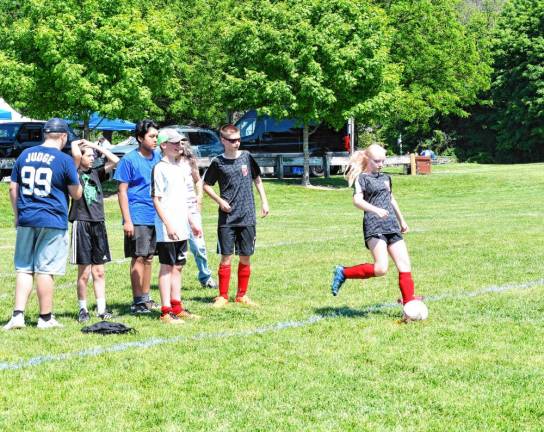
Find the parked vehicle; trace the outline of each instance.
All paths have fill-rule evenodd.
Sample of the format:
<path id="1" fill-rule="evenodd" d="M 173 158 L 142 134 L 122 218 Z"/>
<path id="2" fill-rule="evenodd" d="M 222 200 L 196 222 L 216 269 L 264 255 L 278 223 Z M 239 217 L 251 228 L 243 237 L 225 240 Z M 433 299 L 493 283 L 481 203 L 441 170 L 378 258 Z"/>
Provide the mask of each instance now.
<path id="1" fill-rule="evenodd" d="M 0 123 L 0 174 L 1 178 L 5 177 L 10 175 L 16 159 L 24 149 L 41 144 L 44 140 L 43 132 L 43 128 L 46 122 L 44 121 L 6 121 Z M 70 128 L 69 135 L 69 142 L 62 151 L 70 154 L 71 150 L 70 142 L 79 138 Z"/>
<path id="2" fill-rule="evenodd" d="M 236 126 L 240 129 L 241 137 L 241 148 L 249 151 L 253 154 L 290 154 L 303 152 L 303 129 L 300 123 L 295 119 L 278 120 L 266 115 L 258 115 L 254 109 L 246 113 L 241 119 L 236 122 Z M 343 156 L 347 156 L 354 146 L 350 127 L 348 123 L 341 129 L 337 131 L 324 123 L 319 124 L 311 124 L 309 128 L 309 148 L 310 156 L 322 156 L 326 153 L 331 152 Z M 286 175 L 293 174 L 302 174 L 302 167 L 286 167 Z M 323 175 L 323 170 L 318 167 L 311 167 L 311 175 Z"/>
<path id="3" fill-rule="evenodd" d="M 180 132 L 187 134 L 196 157 L 213 157 L 219 154 L 223 153 L 224 149 L 216 133 L 210 129 L 189 126 L 179 125 L 171 125 L 163 128 L 173 128 Z M 121 158 L 129 152 L 138 147 L 138 143 L 135 137 L 130 137 L 130 138 L 110 149 L 114 154 Z"/>

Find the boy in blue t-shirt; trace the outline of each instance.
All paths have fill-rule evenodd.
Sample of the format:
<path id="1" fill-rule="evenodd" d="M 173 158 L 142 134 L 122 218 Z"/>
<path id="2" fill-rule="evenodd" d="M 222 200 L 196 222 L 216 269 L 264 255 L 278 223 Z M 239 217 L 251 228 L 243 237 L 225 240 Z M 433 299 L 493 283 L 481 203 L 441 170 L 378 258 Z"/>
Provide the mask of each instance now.
<path id="1" fill-rule="evenodd" d="M 16 272 L 15 307 L 10 321 L 4 326 L 5 330 L 25 327 L 24 313 L 29 295 L 32 291 L 34 276 L 36 280 L 40 314 L 37 325 L 41 329 L 61 327 L 52 314 L 53 302 L 54 275 L 64 275 L 68 250 L 68 195 L 77 200 L 83 194 L 75 164 L 71 157 L 61 151 L 68 141 L 68 125 L 63 119 L 54 118 L 45 123 L 44 130 L 45 140 L 43 144 L 24 150 L 18 158 L 12 171 L 9 192 L 17 229 L 14 259 Z"/>
<path id="2" fill-rule="evenodd" d="M 123 220 L 125 257 L 131 257 L 130 273 L 133 301 L 130 312 L 138 314 L 150 313 L 152 309 L 160 308 L 149 296 L 152 271 L 152 257 L 156 254 L 155 213 L 150 191 L 152 169 L 161 158 L 160 153 L 155 151 L 158 133 L 158 127 L 152 120 L 142 120 L 136 125 L 135 136 L 139 143 L 139 147 L 122 158 L 114 174 L 114 179 L 118 181 L 118 198 Z"/>

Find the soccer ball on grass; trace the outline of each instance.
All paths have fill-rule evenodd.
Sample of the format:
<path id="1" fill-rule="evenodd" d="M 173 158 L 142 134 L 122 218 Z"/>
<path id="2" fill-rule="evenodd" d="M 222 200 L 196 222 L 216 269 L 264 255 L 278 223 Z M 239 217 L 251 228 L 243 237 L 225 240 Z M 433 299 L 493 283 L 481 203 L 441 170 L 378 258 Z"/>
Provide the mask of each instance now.
<path id="1" fill-rule="evenodd" d="M 428 309 L 426 305 L 420 300 L 412 300 L 403 305 L 403 310 L 405 319 L 408 319 L 414 321 L 425 320 L 428 316 Z"/>

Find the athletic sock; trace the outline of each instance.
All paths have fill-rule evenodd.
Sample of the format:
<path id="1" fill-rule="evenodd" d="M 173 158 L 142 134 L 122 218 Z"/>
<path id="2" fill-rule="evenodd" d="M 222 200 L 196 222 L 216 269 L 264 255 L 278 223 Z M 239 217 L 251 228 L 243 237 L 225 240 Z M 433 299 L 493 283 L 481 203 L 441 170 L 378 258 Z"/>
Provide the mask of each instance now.
<path id="1" fill-rule="evenodd" d="M 402 296 L 403 305 L 404 304 L 414 299 L 414 283 L 412 277 L 411 272 L 399 272 L 399 286 Z"/>
<path id="2" fill-rule="evenodd" d="M 183 305 L 181 301 L 179 300 L 171 299 L 171 308 L 172 312 L 176 315 L 180 314 L 183 310 Z"/>
<path id="3" fill-rule="evenodd" d="M 97 312 L 100 316 L 100 314 L 104 314 L 106 310 L 106 300 L 103 296 L 102 298 L 96 298 Z"/>
<path id="4" fill-rule="evenodd" d="M 141 304 L 145 302 L 145 296 L 134 296 L 133 299 L 133 304 Z"/>
<path id="5" fill-rule="evenodd" d="M 250 265 L 246 265 L 239 262 L 238 269 L 238 288 L 236 298 L 240 298 L 246 295 L 248 287 L 249 280 L 251 272 Z"/>
<path id="6" fill-rule="evenodd" d="M 162 306 L 161 309 L 161 316 L 165 316 L 166 315 L 170 312 L 172 312 L 172 308 L 168 306 Z"/>
<path id="7" fill-rule="evenodd" d="M 83 309 L 87 310 L 87 301 L 85 300 L 78 300 L 79 310 Z"/>
<path id="8" fill-rule="evenodd" d="M 343 272 L 346 279 L 364 279 L 376 276 L 375 275 L 374 264 L 365 263 L 351 267 L 344 267 Z"/>
<path id="9" fill-rule="evenodd" d="M 24 315 L 24 311 L 18 310 L 14 310 L 12 316 L 13 317 L 15 317 L 22 314 L 23 315 Z"/>
<path id="10" fill-rule="evenodd" d="M 52 315 L 52 313 L 48 313 L 46 314 L 40 314 L 39 316 L 42 320 L 47 322 L 48 321 L 51 319 Z"/>
<path id="11" fill-rule="evenodd" d="M 218 270 L 219 288 L 219 295 L 224 298 L 228 300 L 228 293 L 230 281 L 231 271 L 231 265 L 220 265 Z"/>

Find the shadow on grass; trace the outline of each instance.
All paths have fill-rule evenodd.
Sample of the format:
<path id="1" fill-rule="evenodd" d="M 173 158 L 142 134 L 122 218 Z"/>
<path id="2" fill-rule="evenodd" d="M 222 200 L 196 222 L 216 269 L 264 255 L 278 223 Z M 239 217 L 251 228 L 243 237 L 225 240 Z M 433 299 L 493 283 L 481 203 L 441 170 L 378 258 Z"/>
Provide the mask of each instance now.
<path id="1" fill-rule="evenodd" d="M 392 305 L 386 304 L 373 304 L 375 305 L 370 305 L 361 309 L 354 309 L 346 306 L 340 307 L 327 307 L 314 309 L 316 313 L 324 317 L 329 317 L 364 318 L 368 317 L 369 314 L 376 314 L 391 317 L 398 317 L 398 311 Z"/>
<path id="2" fill-rule="evenodd" d="M 211 304 L 213 303 L 217 293 L 214 290 L 213 294 L 211 291 L 209 296 L 199 296 L 190 298 L 191 301 L 199 302 L 205 304 Z"/>

